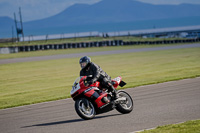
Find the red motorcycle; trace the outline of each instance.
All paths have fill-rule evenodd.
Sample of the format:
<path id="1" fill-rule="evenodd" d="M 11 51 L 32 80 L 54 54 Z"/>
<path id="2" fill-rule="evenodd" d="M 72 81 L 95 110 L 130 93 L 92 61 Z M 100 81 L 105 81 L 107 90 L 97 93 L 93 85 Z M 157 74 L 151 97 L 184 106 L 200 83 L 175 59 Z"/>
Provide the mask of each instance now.
<path id="1" fill-rule="evenodd" d="M 98 81 L 90 85 L 87 84 L 87 82 L 90 77 L 84 76 L 80 76 L 82 77 L 77 78 L 74 83 L 72 87 L 71 94 L 71 96 L 75 102 L 75 109 L 78 115 L 82 118 L 86 120 L 91 119 L 95 117 L 95 115 L 107 112 L 112 110 L 115 109 L 119 112 L 124 114 L 129 113 L 133 110 L 133 101 L 131 97 L 127 92 L 123 91 L 118 91 L 117 94 L 117 99 L 114 100 L 112 93 L 107 91 L 107 89 L 101 87 L 99 82 Z M 112 83 L 115 88 L 119 86 L 123 87 L 126 84 L 122 79 L 120 76 L 112 80 Z"/>

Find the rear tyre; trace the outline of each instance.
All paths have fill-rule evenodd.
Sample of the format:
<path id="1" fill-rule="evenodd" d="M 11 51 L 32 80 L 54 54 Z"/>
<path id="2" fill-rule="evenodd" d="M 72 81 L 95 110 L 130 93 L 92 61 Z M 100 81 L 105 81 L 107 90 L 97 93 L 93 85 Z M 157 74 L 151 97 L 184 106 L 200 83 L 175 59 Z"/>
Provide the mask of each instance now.
<path id="1" fill-rule="evenodd" d="M 78 115 L 83 119 L 88 120 L 94 118 L 95 114 L 96 114 L 95 109 L 92 103 L 88 100 L 84 98 L 82 98 L 75 101 L 75 109 Z M 87 101 L 88 103 L 88 107 L 85 106 L 84 101 Z"/>
<path id="2" fill-rule="evenodd" d="M 125 114 L 130 113 L 133 109 L 133 101 L 131 97 L 127 92 L 123 91 L 119 91 L 117 94 L 118 97 L 125 97 L 126 99 L 126 101 L 124 101 L 118 104 L 116 104 L 116 110 L 121 113 Z"/>

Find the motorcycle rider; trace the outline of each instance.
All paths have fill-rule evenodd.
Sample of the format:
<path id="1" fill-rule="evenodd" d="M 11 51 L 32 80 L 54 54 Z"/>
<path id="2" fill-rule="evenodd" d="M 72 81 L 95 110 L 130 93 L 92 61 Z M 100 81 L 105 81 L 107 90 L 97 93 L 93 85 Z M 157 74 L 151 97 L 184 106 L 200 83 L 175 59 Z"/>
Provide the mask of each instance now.
<path id="1" fill-rule="evenodd" d="M 89 84 L 89 85 L 95 83 L 97 81 L 99 81 L 101 86 L 107 88 L 108 90 L 108 91 L 112 92 L 113 96 L 114 99 L 118 98 L 116 96 L 116 92 L 117 94 L 116 90 L 112 84 L 111 79 L 111 77 L 104 72 L 98 65 L 92 62 L 91 63 L 91 58 L 87 56 L 83 56 L 85 57 L 80 58 L 79 63 L 81 67 L 82 68 L 80 72 L 80 76 L 87 76 L 92 75 L 92 77 L 91 78 L 87 78 L 90 80 L 86 82 Z"/>

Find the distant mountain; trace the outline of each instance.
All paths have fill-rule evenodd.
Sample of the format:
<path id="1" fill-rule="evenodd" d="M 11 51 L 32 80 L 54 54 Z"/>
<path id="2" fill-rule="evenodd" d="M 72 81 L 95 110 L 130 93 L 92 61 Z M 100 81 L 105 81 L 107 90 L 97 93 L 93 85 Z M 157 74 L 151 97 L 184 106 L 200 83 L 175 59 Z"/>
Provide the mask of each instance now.
<path id="1" fill-rule="evenodd" d="M 103 0 L 99 2 L 92 5 L 82 4 L 76 4 L 66 9 L 62 12 L 54 16 L 39 20 L 27 22 L 23 24 L 25 31 L 49 31 L 49 28 L 55 30 L 59 28 L 66 27 L 76 27 L 86 25 L 94 25 L 110 23 L 133 22 L 155 20 L 175 19 L 179 18 L 200 17 L 200 5 L 189 4 L 171 5 L 156 5 L 139 2 L 135 0 Z M 11 26 L 14 25 L 14 21 L 7 17 L 0 17 L 0 29 L 11 29 Z M 44 32 L 48 34 L 48 32 Z M 77 27 L 76 30 L 77 33 Z"/>
<path id="2" fill-rule="evenodd" d="M 1 30 L 12 29 L 12 26 L 14 26 L 14 20 L 9 17 L 5 16 L 1 17 L 0 18 L 0 28 Z"/>
<path id="3" fill-rule="evenodd" d="M 154 5 L 140 2 L 132 0 L 104 0 L 92 5 L 80 4 L 76 4 L 68 8 L 62 12 L 54 16 L 44 19 L 25 23 L 25 26 L 30 27 L 36 26 L 37 27 L 47 27 L 51 26 L 56 27 L 64 26 L 77 25 L 92 24 L 103 23 L 107 23 L 114 22 L 112 23 L 121 22 L 125 22 L 143 20 L 165 19 L 172 18 L 180 18 L 192 16 L 200 16 L 200 5 L 187 4 L 175 5 Z"/>

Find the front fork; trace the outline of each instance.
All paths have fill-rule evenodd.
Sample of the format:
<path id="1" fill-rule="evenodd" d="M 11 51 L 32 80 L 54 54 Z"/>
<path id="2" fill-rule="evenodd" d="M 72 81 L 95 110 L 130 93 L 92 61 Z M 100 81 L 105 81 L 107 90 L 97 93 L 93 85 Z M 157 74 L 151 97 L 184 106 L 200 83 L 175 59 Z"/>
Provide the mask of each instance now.
<path id="1" fill-rule="evenodd" d="M 84 106 L 87 108 L 89 108 L 89 103 L 87 99 L 83 99 Z"/>

